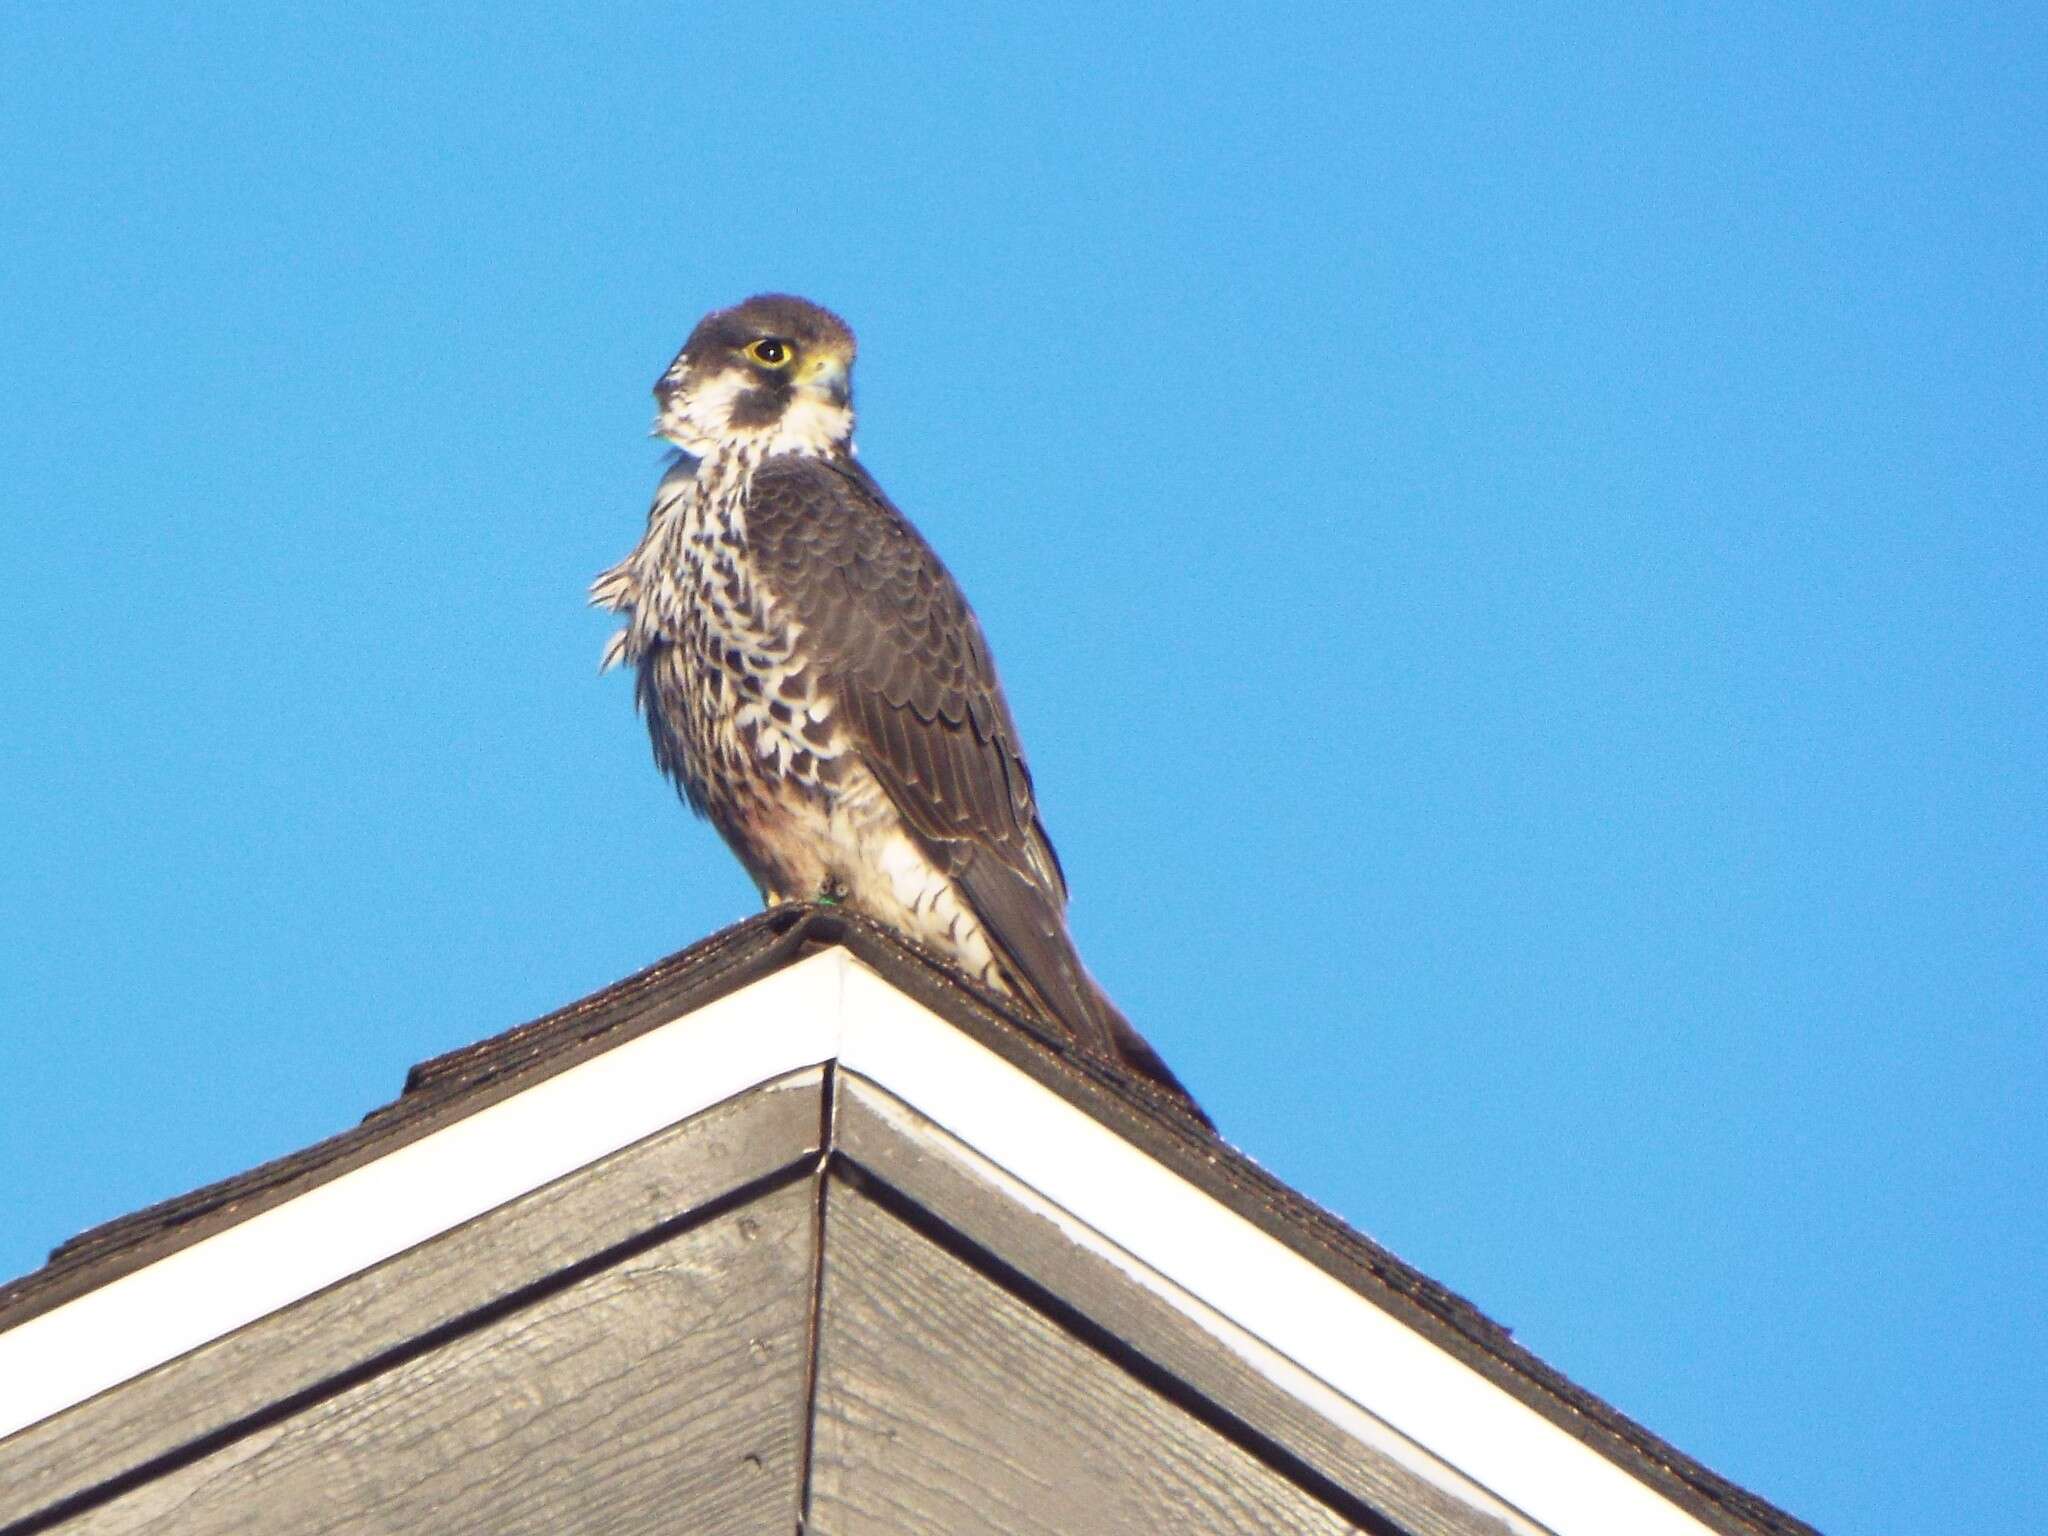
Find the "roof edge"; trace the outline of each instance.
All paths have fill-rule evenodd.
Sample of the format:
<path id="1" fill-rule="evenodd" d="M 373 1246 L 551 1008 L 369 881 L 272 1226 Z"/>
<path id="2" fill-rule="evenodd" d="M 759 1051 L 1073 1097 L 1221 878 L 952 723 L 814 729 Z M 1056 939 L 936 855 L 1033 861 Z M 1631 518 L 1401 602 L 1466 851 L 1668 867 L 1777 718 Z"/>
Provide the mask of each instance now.
<path id="1" fill-rule="evenodd" d="M 1254 1226 L 1675 1504 L 1719 1526 L 1782 1536 L 1810 1536 L 1811 1528 L 1707 1469 L 1545 1364 L 1463 1298 L 1442 1287 L 1217 1140 L 1163 1091 L 1092 1056 L 924 950 L 844 909 L 785 905 L 757 915 L 561 1010 L 486 1041 L 422 1062 L 409 1073 L 401 1098 L 370 1113 L 360 1125 L 296 1154 L 98 1227 L 60 1246 L 46 1268 L 0 1288 L 0 1344 L 18 1327 L 370 1166 L 748 988 L 826 950 L 841 948 L 892 989 Z"/>

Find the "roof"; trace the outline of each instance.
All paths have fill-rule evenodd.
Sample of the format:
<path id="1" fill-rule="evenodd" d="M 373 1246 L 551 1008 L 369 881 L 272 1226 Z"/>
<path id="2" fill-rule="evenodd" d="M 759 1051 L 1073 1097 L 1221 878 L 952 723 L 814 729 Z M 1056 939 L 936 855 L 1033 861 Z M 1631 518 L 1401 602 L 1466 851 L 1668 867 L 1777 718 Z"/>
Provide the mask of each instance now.
<path id="1" fill-rule="evenodd" d="M 44 1268 L 0 1287 L 0 1366 L 38 1318 L 47 1334 L 76 1303 L 119 1292 L 117 1284 L 359 1172 L 601 1059 L 627 1061 L 623 1048 L 739 994 L 762 995 L 762 982 L 799 972 L 842 990 L 864 973 L 947 1027 L 913 1039 L 894 1018 L 860 1047 L 792 1035 L 781 1057 L 752 1057 L 722 1089 L 711 1057 L 685 1056 L 701 1104 L 810 1064 L 837 1059 L 881 1101 L 944 1117 L 938 1122 L 1015 1171 L 1041 1154 L 1042 1123 L 1005 1132 L 998 1085 L 1019 1079 L 1019 1095 L 1067 1105 L 1066 1127 L 1099 1127 L 1130 1152 L 1131 1177 L 1168 1180 L 1114 1194 L 1110 1141 L 1090 1146 L 1086 1180 L 1064 1204 L 1112 1236 L 1229 1318 L 1272 1313 L 1271 1339 L 1289 1324 L 1277 1291 L 1316 1299 L 1291 1304 L 1296 1312 L 1346 1303 L 1322 1338 L 1304 1337 L 1281 1351 L 1351 1396 L 1353 1378 L 1315 1358 L 1390 1318 L 1400 1336 L 1418 1338 L 1562 1435 L 1708 1529 L 1743 1536 L 1791 1536 L 1811 1528 L 1707 1469 L 1538 1359 L 1478 1310 L 1276 1179 L 1211 1134 L 1149 1083 L 1069 1047 L 1061 1037 L 899 936 L 842 910 L 791 905 L 753 917 L 560 1012 L 412 1068 L 401 1096 L 350 1130 L 290 1156 L 86 1232 L 57 1248 Z M 1142 1234 L 1140 1208 L 1161 1206 L 1169 1185 L 1228 1215 L 1232 1226 L 1211 1225 L 1208 1249 L 1175 1250 L 1182 1238 L 1157 1226 Z M 1010 1071 L 984 1073 L 985 1098 L 945 1109 L 946 1089 L 926 1062 L 963 1038 Z M 1202 1256 L 1240 1229 L 1256 1234 L 1292 1269 L 1246 1265 L 1241 1286 Z M 10 1431 L 63 1409 L 72 1396 L 0 1421 L 0 1465 Z M 1065 1175 L 1049 1164 L 1023 1182 L 1050 1191 Z M 827 974 L 804 963 L 836 952 L 852 967 Z M 1553 1466 L 1564 1458 L 1539 1437 L 1528 1441 Z M 1444 1409 L 1452 1423 L 1473 1413 L 1470 1399 Z M 85 1394 L 132 1375 L 132 1360 Z M 500 1196 L 528 1187 L 509 1169 Z M 657 1103 L 646 1111 L 650 1129 L 671 1111 Z M 789 992 L 773 1017 L 801 1010 Z"/>

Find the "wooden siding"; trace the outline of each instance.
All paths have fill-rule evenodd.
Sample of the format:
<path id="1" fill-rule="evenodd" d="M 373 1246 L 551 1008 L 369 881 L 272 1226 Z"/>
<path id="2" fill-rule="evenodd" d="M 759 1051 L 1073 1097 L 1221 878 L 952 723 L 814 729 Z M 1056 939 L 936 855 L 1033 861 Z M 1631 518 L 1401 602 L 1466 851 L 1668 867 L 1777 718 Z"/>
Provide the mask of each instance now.
<path id="1" fill-rule="evenodd" d="M 1141 1273 L 1130 1257 L 1066 1223 L 1025 1187 L 902 1102 L 858 1075 L 838 1073 L 833 1140 L 848 1166 L 877 1188 L 928 1214 L 942 1212 L 945 1226 L 1032 1293 L 1051 1298 L 1081 1327 L 1108 1340 L 1156 1377 L 1170 1379 L 1195 1408 L 1296 1464 L 1303 1483 L 1343 1491 L 1417 1536 L 1524 1536 L 1539 1529 L 1394 1430 L 1373 1423 L 1371 1439 L 1338 1426 L 1309 1406 L 1315 1386 L 1302 1370 L 1159 1276 Z M 1206 1327 L 1191 1324 L 1191 1315 L 1204 1315 Z"/>
<path id="2" fill-rule="evenodd" d="M 335 1390 L 335 1384 L 404 1354 L 438 1331 L 456 1331 L 512 1294 L 603 1258 L 779 1170 L 815 1164 L 821 1143 L 823 1073 L 812 1068 L 728 1101 L 330 1289 L 0 1442 L 0 1529 L 27 1518 L 40 1529 L 62 1510 L 96 1506 L 122 1485 L 159 1475 L 269 1420 L 285 1403 Z"/>
<path id="3" fill-rule="evenodd" d="M 644 1250 L 96 1508 L 63 1529 L 113 1536 L 158 1532 L 438 1536 L 687 1531 L 710 1536 L 787 1536 L 795 1527 L 812 1271 L 813 1187 L 805 1179 Z"/>
<path id="4" fill-rule="evenodd" d="M 1526 1536 L 1531 1527 L 1386 1430 L 1319 1414 L 1312 1383 L 1084 1229 L 872 1084 L 843 1069 L 810 1069 L 721 1105 L 0 1443 L 0 1536 L 39 1531 L 224 1536 L 228 1533 L 641 1532 L 867 1534 L 1266 1532 Z"/>
<path id="5" fill-rule="evenodd" d="M 834 1184 L 828 1198 L 809 1530 L 824 1536 L 1060 1536 L 1064 1533 L 1253 1532 L 1339 1533 L 1358 1528 L 1011 1294 L 844 1184 Z"/>

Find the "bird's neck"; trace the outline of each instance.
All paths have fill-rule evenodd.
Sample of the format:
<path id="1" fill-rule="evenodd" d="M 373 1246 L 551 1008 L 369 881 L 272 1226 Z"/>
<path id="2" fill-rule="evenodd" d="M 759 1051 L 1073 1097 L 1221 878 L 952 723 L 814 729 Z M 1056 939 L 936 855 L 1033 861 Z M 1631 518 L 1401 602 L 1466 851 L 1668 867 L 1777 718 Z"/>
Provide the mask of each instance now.
<path id="1" fill-rule="evenodd" d="M 697 461 L 690 496 L 678 505 L 690 533 L 738 542 L 745 539 L 746 504 L 754 475 L 771 459 L 783 456 L 826 459 L 850 459 L 853 451 L 850 442 L 837 441 L 816 447 L 776 447 L 771 433 L 734 435 L 711 445 Z"/>
<path id="2" fill-rule="evenodd" d="M 694 491 L 687 508 L 687 532 L 692 541 L 744 542 L 747 498 L 753 477 L 766 457 L 758 437 L 735 437 L 716 444 L 700 461 L 695 476 Z"/>

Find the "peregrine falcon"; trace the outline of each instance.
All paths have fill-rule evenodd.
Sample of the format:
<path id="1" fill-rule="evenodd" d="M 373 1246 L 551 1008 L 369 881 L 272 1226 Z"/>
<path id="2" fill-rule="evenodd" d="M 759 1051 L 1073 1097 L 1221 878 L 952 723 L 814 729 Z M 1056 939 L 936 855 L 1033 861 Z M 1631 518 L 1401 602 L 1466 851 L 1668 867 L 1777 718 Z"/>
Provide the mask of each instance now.
<path id="1" fill-rule="evenodd" d="M 631 664 L 657 763 L 735 852 L 767 901 L 839 901 L 921 943 L 1065 1030 L 1081 1047 L 1137 1070 L 1194 1110 L 1185 1090 L 1085 971 L 1066 928 L 1066 881 L 1038 816 L 1030 775 L 981 627 L 945 566 L 855 457 L 850 382 L 856 340 L 838 316 L 797 297 L 766 294 L 704 317 L 656 386 L 656 433 L 681 450 L 657 489 L 644 538 L 630 556 L 593 583 L 592 602 L 626 616 L 605 652 L 605 665 Z"/>

